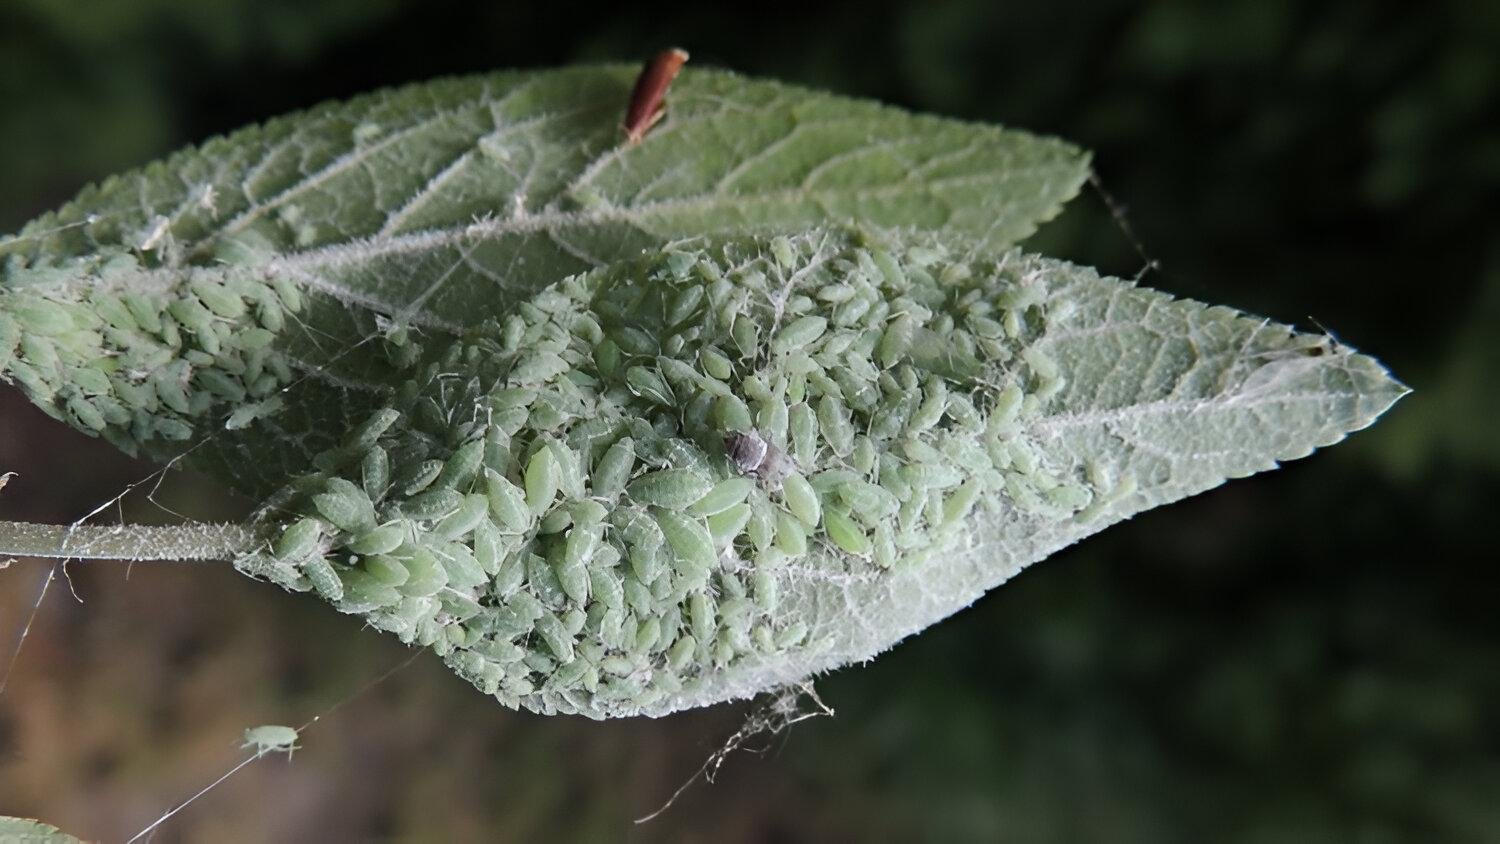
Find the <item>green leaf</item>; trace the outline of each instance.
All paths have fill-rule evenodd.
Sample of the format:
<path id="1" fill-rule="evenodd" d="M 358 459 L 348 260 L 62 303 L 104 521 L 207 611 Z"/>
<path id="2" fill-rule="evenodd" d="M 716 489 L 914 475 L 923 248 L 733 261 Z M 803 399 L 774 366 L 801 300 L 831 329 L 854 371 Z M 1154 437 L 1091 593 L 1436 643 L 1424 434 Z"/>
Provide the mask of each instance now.
<path id="1" fill-rule="evenodd" d="M 35 820 L 5 816 L 0 816 L 0 841 L 17 844 L 79 844 L 80 839 L 62 832 L 56 827 Z"/>
<path id="2" fill-rule="evenodd" d="M 49 413 L 127 449 L 165 456 L 192 444 L 190 461 L 264 503 L 258 525 L 203 534 L 244 573 L 317 596 L 406 642 L 434 649 L 454 671 L 507 705 L 600 717 L 661 713 L 762 692 L 870 656 L 958 610 L 1034 561 L 1132 514 L 1306 454 L 1368 424 L 1406 391 L 1373 360 L 1322 338 L 1005 248 L 1055 212 L 1086 175 L 1086 157 L 1064 144 L 705 71 L 685 73 L 669 97 L 669 117 L 636 146 L 621 146 L 617 127 L 632 70 L 587 68 L 447 81 L 380 94 L 272 122 L 103 185 L 1 244 L 0 370 Z M 32 546 L 74 542 L 73 532 L 26 529 Z M 123 535 L 94 532 L 79 538 L 118 551 Z"/>

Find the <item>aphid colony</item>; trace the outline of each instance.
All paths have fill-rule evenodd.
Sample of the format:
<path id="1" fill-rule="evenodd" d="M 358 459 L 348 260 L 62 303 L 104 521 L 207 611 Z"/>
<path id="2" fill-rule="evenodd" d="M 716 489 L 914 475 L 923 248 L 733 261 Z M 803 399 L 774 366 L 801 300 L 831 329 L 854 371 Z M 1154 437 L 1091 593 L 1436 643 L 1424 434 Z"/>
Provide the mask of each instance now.
<path id="1" fill-rule="evenodd" d="M 158 453 L 193 437 L 198 423 L 226 405 L 234 406 L 222 423 L 231 429 L 247 427 L 256 417 L 273 415 L 282 404 L 277 392 L 294 377 L 285 355 L 272 346 L 290 317 L 303 307 L 301 291 L 283 278 L 266 279 L 250 268 L 186 268 L 181 281 L 164 288 L 141 283 L 147 272 L 131 254 L 122 252 L 109 259 L 90 259 L 93 285 L 48 285 L 50 276 L 80 272 L 78 267 L 25 267 L 13 256 L 0 291 L 0 375 L 20 386 L 37 406 L 85 433 L 102 436 L 131 455 L 144 449 Z"/>
<path id="2" fill-rule="evenodd" d="M 265 552 L 238 560 L 240 570 L 323 598 L 408 642 L 433 647 L 457 673 L 510 706 L 599 717 L 650 711 L 729 670 L 822 647 L 827 631 L 809 628 L 809 615 L 785 599 L 790 576 L 878 576 L 896 567 L 919 565 L 954 542 L 977 511 L 1016 506 L 1046 518 L 1072 518 L 1095 497 L 1087 478 L 1053 477 L 1044 454 L 1021 430 L 1063 384 L 1054 363 L 1025 349 L 1045 328 L 1042 290 L 1020 287 L 995 264 L 954 263 L 925 248 L 895 254 L 859 245 L 858 238 L 825 234 L 728 246 L 682 247 L 564 280 L 441 350 L 415 351 L 416 339 L 400 335 L 388 344 L 391 361 L 411 375 L 390 400 L 267 506 L 268 522 L 285 525 Z"/>

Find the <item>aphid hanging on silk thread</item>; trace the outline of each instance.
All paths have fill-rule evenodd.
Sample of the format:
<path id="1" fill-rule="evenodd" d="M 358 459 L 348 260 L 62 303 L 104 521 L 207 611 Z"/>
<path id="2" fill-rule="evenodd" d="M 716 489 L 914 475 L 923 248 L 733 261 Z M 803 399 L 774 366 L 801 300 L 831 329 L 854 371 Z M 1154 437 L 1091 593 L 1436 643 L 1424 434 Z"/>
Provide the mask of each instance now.
<path id="1" fill-rule="evenodd" d="M 657 54 L 647 61 L 637 79 L 630 98 L 623 124 L 627 142 L 631 144 L 638 144 L 645 135 L 665 114 L 664 97 L 671 84 L 689 57 L 687 52 L 679 48 L 671 48 Z"/>
<path id="2" fill-rule="evenodd" d="M 759 479 L 769 489 L 779 489 L 783 480 L 797 468 L 793 459 L 775 445 L 765 440 L 758 431 L 752 430 L 746 431 L 734 431 L 726 435 L 724 443 L 726 451 L 732 463 L 742 474 Z"/>
<path id="3" fill-rule="evenodd" d="M 241 747 L 247 749 L 254 749 L 257 757 L 273 752 L 285 752 L 290 759 L 297 746 L 298 731 L 293 727 L 278 725 L 264 725 L 245 729 L 244 734 L 244 742 Z"/>

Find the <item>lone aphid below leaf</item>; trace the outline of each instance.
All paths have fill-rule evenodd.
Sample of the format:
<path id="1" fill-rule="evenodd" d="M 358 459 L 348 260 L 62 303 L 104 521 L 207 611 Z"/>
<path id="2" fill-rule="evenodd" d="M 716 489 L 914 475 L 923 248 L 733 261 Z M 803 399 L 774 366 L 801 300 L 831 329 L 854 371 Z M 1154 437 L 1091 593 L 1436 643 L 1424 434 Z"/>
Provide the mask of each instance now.
<path id="1" fill-rule="evenodd" d="M 647 61 L 637 79 L 631 95 L 623 125 L 628 143 L 639 143 L 645 135 L 665 114 L 664 97 L 671 84 L 689 57 L 687 52 L 679 48 L 671 48 L 657 54 Z"/>

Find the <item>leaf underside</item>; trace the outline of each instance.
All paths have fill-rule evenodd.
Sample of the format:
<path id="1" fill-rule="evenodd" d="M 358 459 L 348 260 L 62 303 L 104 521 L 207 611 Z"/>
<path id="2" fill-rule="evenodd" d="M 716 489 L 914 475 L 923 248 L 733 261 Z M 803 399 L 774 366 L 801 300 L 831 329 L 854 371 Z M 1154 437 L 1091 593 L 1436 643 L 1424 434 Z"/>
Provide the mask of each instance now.
<path id="1" fill-rule="evenodd" d="M 637 145 L 621 145 L 618 124 L 633 70 L 604 67 L 457 79 L 390 91 L 272 121 L 97 186 L 0 244 L 0 370 L 50 413 L 128 450 L 163 457 L 194 443 L 192 463 L 260 501 L 272 544 L 236 560 L 242 571 L 320 596 L 405 640 L 435 648 L 456 672 L 509 705 L 598 717 L 663 713 L 757 693 L 875 654 L 968 604 L 1030 563 L 1125 517 L 1301 456 L 1367 425 L 1405 392 L 1376 361 L 1319 336 L 1133 286 L 1069 264 L 1009 250 L 1079 189 L 1088 159 L 1065 143 L 707 71 L 686 71 L 670 93 L 668 118 Z"/>

